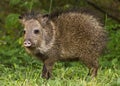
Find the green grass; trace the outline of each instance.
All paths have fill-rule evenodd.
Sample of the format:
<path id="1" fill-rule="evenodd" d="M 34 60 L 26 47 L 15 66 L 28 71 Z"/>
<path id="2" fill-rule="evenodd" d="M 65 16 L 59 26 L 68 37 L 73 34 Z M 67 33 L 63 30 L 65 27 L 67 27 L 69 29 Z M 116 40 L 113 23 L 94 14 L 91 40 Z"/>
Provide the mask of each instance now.
<path id="1" fill-rule="evenodd" d="M 59 63 L 55 64 L 53 71 L 53 77 L 51 79 L 47 80 L 41 78 L 41 72 L 42 64 L 38 64 L 36 63 L 23 66 L 21 65 L 15 65 L 15 64 L 11 67 L 5 66 L 4 64 L 0 64 L 0 86 L 120 86 L 120 67 L 113 65 L 115 66 L 109 67 L 102 68 L 101 66 L 98 72 L 98 76 L 96 78 L 92 79 L 88 76 L 87 77 L 88 69 L 84 66 L 79 63 L 80 62 L 65 63 L 57 62 Z"/>

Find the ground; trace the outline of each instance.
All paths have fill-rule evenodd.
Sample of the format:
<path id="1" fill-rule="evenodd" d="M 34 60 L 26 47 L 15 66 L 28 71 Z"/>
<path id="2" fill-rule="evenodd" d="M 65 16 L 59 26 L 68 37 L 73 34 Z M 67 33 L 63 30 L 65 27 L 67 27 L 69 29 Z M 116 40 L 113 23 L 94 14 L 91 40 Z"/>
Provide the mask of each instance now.
<path id="1" fill-rule="evenodd" d="M 32 63 L 28 65 L 23 66 L 14 64 L 14 66 L 10 67 L 6 66 L 2 64 L 0 64 L 0 86 L 120 86 L 120 67 L 119 69 L 117 65 L 115 65 L 111 67 L 100 67 L 98 73 L 97 77 L 93 78 L 93 79 L 89 76 L 87 76 L 88 70 L 85 66 L 78 62 L 74 62 L 70 63 L 66 62 L 65 63 L 61 62 L 56 63 L 53 70 L 53 77 L 51 79 L 47 80 L 41 78 L 41 69 L 43 64 L 41 62 L 39 63 Z"/>

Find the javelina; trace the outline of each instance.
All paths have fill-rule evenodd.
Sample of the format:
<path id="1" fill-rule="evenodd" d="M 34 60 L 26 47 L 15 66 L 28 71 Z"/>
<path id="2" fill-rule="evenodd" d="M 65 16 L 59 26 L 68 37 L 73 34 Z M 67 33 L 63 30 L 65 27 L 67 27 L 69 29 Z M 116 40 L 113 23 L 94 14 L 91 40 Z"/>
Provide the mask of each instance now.
<path id="1" fill-rule="evenodd" d="M 51 76 L 51 72 L 54 64 L 56 61 L 67 61 L 71 60 L 82 61 L 90 70 L 90 72 L 89 72 L 92 76 L 96 76 L 97 75 L 98 65 L 98 58 L 101 54 L 106 44 L 106 32 L 99 22 L 98 21 L 94 16 L 88 13 L 82 11 L 80 12 L 72 11 L 68 11 L 66 12 L 54 13 L 46 15 L 38 14 L 29 14 L 22 16 L 19 17 L 21 21 L 24 26 L 24 45 L 26 49 L 27 52 L 35 56 L 41 60 L 42 60 L 44 64 L 42 72 L 42 77 L 46 78 L 47 79 Z"/>

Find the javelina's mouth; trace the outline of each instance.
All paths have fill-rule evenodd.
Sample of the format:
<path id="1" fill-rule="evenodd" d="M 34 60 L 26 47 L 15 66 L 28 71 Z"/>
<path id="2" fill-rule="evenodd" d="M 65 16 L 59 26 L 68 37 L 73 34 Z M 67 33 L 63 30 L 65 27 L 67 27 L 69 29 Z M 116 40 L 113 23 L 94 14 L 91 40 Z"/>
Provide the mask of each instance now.
<path id="1" fill-rule="evenodd" d="M 35 45 L 30 45 L 32 46 L 25 46 L 25 48 L 32 49 L 36 48 L 35 47 Z"/>

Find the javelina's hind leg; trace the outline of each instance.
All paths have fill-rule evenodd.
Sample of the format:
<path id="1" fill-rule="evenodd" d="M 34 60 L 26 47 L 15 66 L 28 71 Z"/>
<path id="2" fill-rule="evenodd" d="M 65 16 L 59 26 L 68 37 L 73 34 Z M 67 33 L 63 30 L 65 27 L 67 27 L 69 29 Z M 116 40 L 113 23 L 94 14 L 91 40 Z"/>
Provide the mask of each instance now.
<path id="1" fill-rule="evenodd" d="M 98 60 L 94 61 L 90 64 L 89 65 L 89 71 L 88 75 L 90 75 L 93 79 L 93 77 L 97 76 L 98 66 L 98 61 L 96 61 Z"/>
<path id="2" fill-rule="evenodd" d="M 52 67 L 53 69 L 54 62 L 51 62 L 49 59 L 45 61 L 43 66 L 42 73 L 42 77 L 48 79 L 51 77 Z"/>

